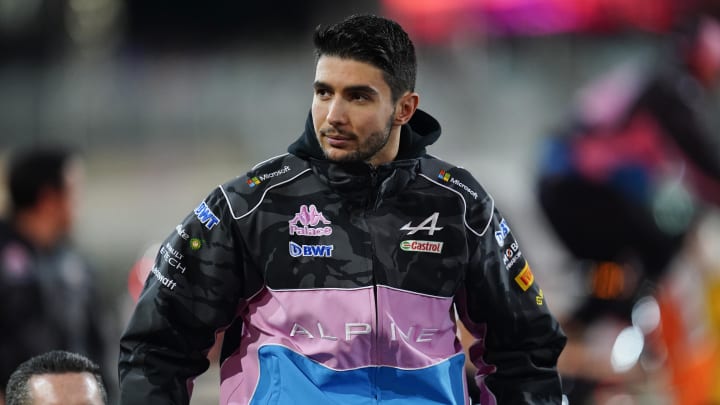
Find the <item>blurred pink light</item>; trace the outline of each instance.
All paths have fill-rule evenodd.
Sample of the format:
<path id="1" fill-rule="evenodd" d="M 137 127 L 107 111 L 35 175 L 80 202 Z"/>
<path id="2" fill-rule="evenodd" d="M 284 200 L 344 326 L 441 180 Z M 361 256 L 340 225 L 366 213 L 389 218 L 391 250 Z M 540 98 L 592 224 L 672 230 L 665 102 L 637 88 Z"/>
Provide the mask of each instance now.
<path id="1" fill-rule="evenodd" d="M 587 32 L 604 33 L 632 28 L 654 32 L 665 32 L 680 14 L 680 10 L 687 6 L 679 0 L 466 0 L 381 0 L 385 14 L 399 21 L 420 42 L 445 42 L 461 35 L 544 35 L 574 32 Z"/>

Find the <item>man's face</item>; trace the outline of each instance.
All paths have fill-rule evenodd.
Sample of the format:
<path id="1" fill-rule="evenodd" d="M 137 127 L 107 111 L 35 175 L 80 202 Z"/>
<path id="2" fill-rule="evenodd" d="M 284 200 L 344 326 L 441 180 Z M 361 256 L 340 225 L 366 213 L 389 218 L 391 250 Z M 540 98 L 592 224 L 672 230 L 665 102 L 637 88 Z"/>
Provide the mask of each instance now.
<path id="1" fill-rule="evenodd" d="M 72 372 L 58 374 L 43 374 L 32 376 L 28 382 L 31 397 L 34 405 L 104 405 L 101 392 L 95 379 L 92 374 L 85 372 L 80 373 Z"/>
<path id="2" fill-rule="evenodd" d="M 397 153 L 399 129 L 394 123 L 395 105 L 392 100 L 390 88 L 384 79 L 381 70 L 367 63 L 333 56 L 321 56 L 317 62 L 312 107 L 313 124 L 319 143 L 327 159 L 340 162 L 359 161 L 366 161 L 375 166 L 392 161 Z"/>
<path id="3" fill-rule="evenodd" d="M 68 236 L 72 231 L 76 222 L 80 207 L 81 196 L 83 193 L 83 189 L 85 178 L 84 163 L 79 160 L 73 160 L 68 163 L 64 173 L 64 184 L 63 188 L 55 191 L 53 209 L 57 223 L 57 228 L 58 238 L 62 238 Z"/>

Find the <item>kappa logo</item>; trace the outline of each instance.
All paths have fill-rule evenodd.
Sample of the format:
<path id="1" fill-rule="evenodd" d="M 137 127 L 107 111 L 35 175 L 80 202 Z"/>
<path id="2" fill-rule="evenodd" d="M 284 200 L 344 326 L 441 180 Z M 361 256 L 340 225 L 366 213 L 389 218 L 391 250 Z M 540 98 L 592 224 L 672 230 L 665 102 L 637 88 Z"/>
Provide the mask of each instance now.
<path id="1" fill-rule="evenodd" d="M 288 223 L 297 225 L 298 222 L 304 226 L 317 226 L 321 222 L 326 225 L 331 224 L 331 221 L 327 220 L 323 214 L 319 212 L 314 204 L 308 205 L 302 204 L 299 211 Z"/>
<path id="2" fill-rule="evenodd" d="M 412 220 L 399 229 L 405 231 L 409 231 L 406 235 L 412 235 L 419 231 L 427 231 L 429 235 L 433 235 L 435 231 L 443 230 L 443 227 L 436 227 L 439 215 L 439 212 L 434 212 L 434 213 L 417 226 L 415 227 L 411 226 Z"/>
<path id="3" fill-rule="evenodd" d="M 330 225 L 331 223 L 322 213 L 318 211 L 315 205 L 309 205 L 302 204 L 299 211 L 289 222 L 289 235 L 310 236 L 323 236 L 332 234 L 332 228 L 329 226 L 317 226 L 321 224 L 324 225 Z"/>

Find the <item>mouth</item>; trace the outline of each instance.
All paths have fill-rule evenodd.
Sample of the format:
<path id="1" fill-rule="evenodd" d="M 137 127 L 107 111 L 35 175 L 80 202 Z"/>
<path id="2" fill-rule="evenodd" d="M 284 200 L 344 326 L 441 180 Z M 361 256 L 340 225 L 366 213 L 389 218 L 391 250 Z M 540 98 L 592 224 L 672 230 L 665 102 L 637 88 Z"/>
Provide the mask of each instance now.
<path id="1" fill-rule="evenodd" d="M 328 145 L 334 147 L 338 148 L 342 148 L 348 146 L 352 142 L 354 138 L 352 134 L 346 134 L 336 130 L 321 130 L 320 132 L 323 137 L 326 138 Z"/>

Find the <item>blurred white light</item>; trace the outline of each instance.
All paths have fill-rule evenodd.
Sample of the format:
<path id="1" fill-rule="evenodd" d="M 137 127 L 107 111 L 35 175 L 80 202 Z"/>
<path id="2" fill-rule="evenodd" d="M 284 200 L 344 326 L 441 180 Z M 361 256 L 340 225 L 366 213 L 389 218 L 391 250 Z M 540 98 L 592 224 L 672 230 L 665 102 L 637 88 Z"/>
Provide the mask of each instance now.
<path id="1" fill-rule="evenodd" d="M 654 331 L 660 324 L 660 307 L 654 297 L 648 296 L 640 299 L 634 306 L 632 312 L 632 325 L 640 329 L 643 334 L 647 335 Z"/>
<path id="2" fill-rule="evenodd" d="M 614 371 L 620 373 L 630 370 L 637 364 L 644 347 L 644 338 L 640 329 L 636 327 L 632 326 L 623 329 L 617 337 L 613 346 L 611 354 L 611 364 Z"/>

